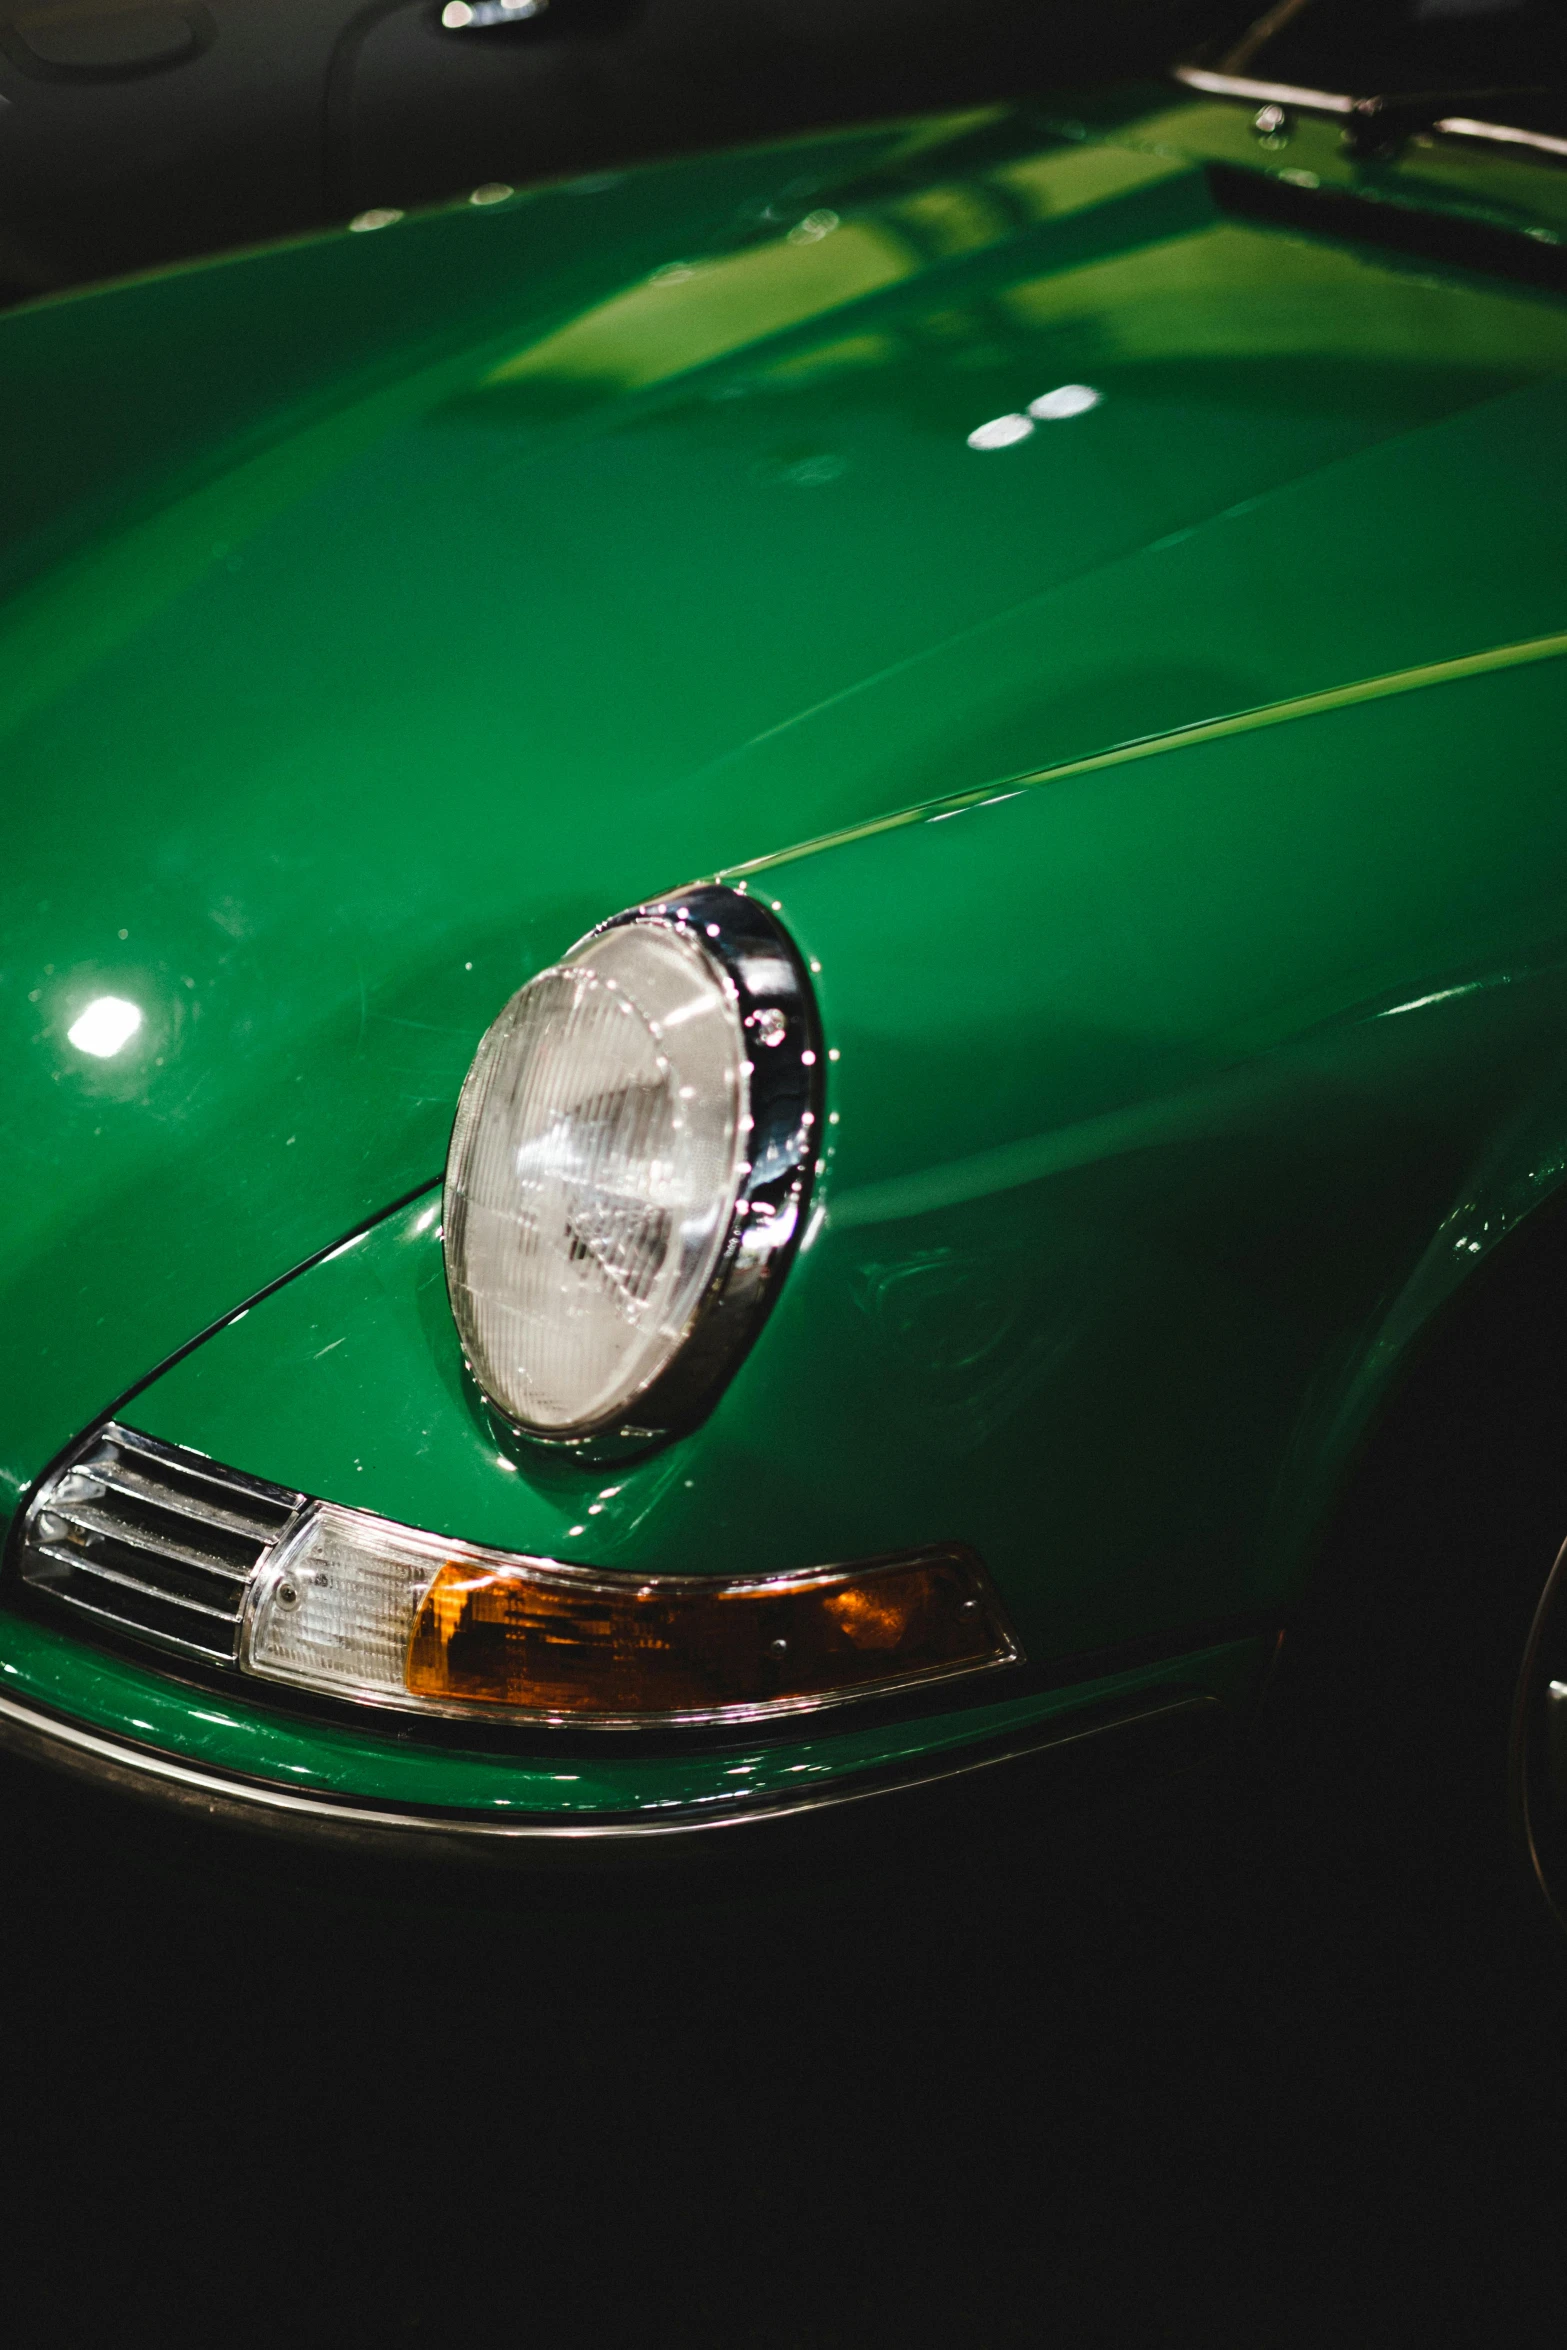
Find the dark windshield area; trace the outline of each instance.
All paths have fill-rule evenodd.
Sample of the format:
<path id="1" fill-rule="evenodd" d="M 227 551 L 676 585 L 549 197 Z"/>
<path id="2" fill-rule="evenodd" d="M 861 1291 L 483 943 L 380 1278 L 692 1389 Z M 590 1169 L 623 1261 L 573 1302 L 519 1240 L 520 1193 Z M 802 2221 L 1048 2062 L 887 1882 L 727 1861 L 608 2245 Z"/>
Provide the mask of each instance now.
<path id="1" fill-rule="evenodd" d="M 1567 83 L 1567 7 L 1562 0 L 1283 0 L 1212 61 L 1217 69 L 1233 75 L 1355 95 L 1494 89 Z"/>
<path id="2" fill-rule="evenodd" d="M 744 143 L 787 139 L 871 121 L 1025 100 L 1040 91 L 1161 76 L 1177 54 L 1243 26 L 1247 0 L 506 0 L 20 0 L 0 8 L 0 304 L 181 259 L 345 223 L 363 212 L 446 203 L 483 184 L 522 186 Z"/>

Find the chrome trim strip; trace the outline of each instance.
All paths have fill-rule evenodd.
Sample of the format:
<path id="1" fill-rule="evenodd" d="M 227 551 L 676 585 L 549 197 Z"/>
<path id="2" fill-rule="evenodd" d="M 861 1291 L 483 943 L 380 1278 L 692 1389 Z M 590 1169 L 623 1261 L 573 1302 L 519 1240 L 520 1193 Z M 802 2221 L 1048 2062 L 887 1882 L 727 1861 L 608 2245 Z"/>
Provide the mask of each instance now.
<path id="1" fill-rule="evenodd" d="M 544 1846 L 637 1846 L 833 1810 L 957 1781 L 1055 1749 L 1083 1746 L 1143 1727 L 1207 1719 L 1217 1728 L 1226 1710 L 1212 1694 L 1183 1688 L 1106 1715 L 1040 1724 L 1002 1747 L 913 1763 L 899 1770 L 788 1799 L 734 1799 L 725 1809 L 571 1822 L 529 1815 L 508 1819 L 489 1813 L 467 1817 L 320 1798 L 267 1782 L 229 1776 L 42 1712 L 0 1694 L 0 1749 L 96 1783 L 218 1819 L 320 1842 L 352 1845 L 369 1852 L 504 1858 Z"/>
<path id="2" fill-rule="evenodd" d="M 1341 115 L 1352 114 L 1356 101 L 1352 96 L 1213 72 L 1193 65 L 1179 65 L 1172 69 L 1175 80 L 1203 93 L 1301 109 L 1307 111 Z"/>
<path id="3" fill-rule="evenodd" d="M 70 1607 L 131 1639 L 231 1671 L 236 1670 L 244 1598 L 258 1568 L 298 1516 L 305 1497 L 229 1470 L 109 1421 L 90 1431 L 36 1488 L 20 1525 L 18 1580 L 42 1600 Z M 185 1635 L 155 1628 L 107 1604 L 115 1587 L 171 1610 L 173 1622 L 191 1614 L 224 1626 L 228 1638 L 197 1638 L 200 1622 Z M 204 1526 L 255 1553 L 248 1565 L 197 1546 L 197 1530 Z M 164 1562 L 173 1575 L 211 1577 L 208 1600 L 155 1581 L 156 1562 Z M 64 1585 L 61 1576 L 89 1578 L 109 1586 L 97 1602 Z M 140 1509 L 167 1515 L 179 1533 L 163 1534 L 131 1518 Z M 94 1551 L 99 1543 L 124 1545 L 132 1563 L 115 1568 Z M 224 1499 L 207 1503 L 201 1487 Z M 80 1549 L 68 1540 L 71 1530 L 83 1539 Z M 199 1489 L 176 1491 L 174 1481 Z M 129 1506 L 122 1518 L 116 1496 Z"/>
<path id="4" fill-rule="evenodd" d="M 1466 117 L 1448 117 L 1435 122 L 1432 127 L 1439 134 L 1523 147 L 1549 154 L 1567 158 L 1567 138 L 1556 137 L 1508 125 L 1490 123 Z"/>
<path id="5" fill-rule="evenodd" d="M 238 1630 L 244 1593 L 238 1594 L 239 1604 L 231 1610 L 216 1607 L 146 1581 L 121 1570 L 112 1569 L 84 1554 L 41 1541 L 35 1547 L 37 1555 L 51 1559 L 75 1572 L 84 1573 L 140 1593 L 164 1605 L 212 1617 Z M 41 1586 L 60 1598 L 68 1596 L 53 1586 Z"/>
<path id="6" fill-rule="evenodd" d="M 40 1517 L 55 1518 L 82 1531 L 234 1583 L 240 1586 L 239 1605 L 256 1569 L 252 1566 L 239 1569 L 175 1540 L 154 1535 L 144 1529 L 127 1526 L 106 1511 L 96 1510 L 91 1503 L 65 1503 L 50 1497 L 38 1513 Z M 40 1540 L 35 1547 L 48 1551 L 48 1542 Z"/>
<path id="7" fill-rule="evenodd" d="M 300 1493 L 223 1466 L 190 1449 L 165 1443 L 113 1419 L 103 1422 L 95 1432 L 94 1441 L 106 1440 L 141 1454 L 158 1465 L 244 1500 L 257 1499 L 277 1509 L 282 1517 L 292 1513 L 305 1497 Z"/>
<path id="8" fill-rule="evenodd" d="M 72 1473 L 128 1498 L 172 1515 L 191 1519 L 193 1523 L 214 1526 L 262 1546 L 269 1545 L 278 1537 L 279 1526 L 245 1516 L 231 1508 L 205 1503 L 192 1496 L 177 1494 L 171 1486 L 162 1486 L 122 1467 L 81 1463 Z"/>
<path id="9" fill-rule="evenodd" d="M 158 1436 L 144 1436 L 140 1429 L 128 1429 L 120 1419 L 107 1419 L 94 1433 L 95 1442 L 125 1445 L 126 1452 L 138 1452 L 160 1469 L 171 1469 L 201 1485 L 212 1485 L 241 1504 L 258 1501 L 275 1510 L 281 1526 L 306 1498 L 286 1485 L 273 1485 L 268 1479 L 224 1466 L 185 1445 L 168 1445 Z M 84 1458 L 72 1465 L 93 1474 Z"/>
<path id="10" fill-rule="evenodd" d="M 1353 96 L 1220 73 L 1192 65 L 1178 65 L 1171 70 L 1173 79 L 1201 93 L 1331 115 L 1350 116 L 1363 102 Z M 1430 129 L 1441 135 L 1517 146 L 1567 159 L 1567 139 L 1510 125 L 1451 115 L 1431 122 Z"/>
<path id="11" fill-rule="evenodd" d="M 235 1646 L 224 1649 L 212 1648 L 174 1634 L 154 1631 L 65 1590 L 49 1587 L 44 1595 L 62 1604 L 77 1609 L 107 1624 L 124 1636 L 158 1647 L 197 1657 L 208 1663 L 230 1666 L 235 1662 Z M 166 1601 L 168 1605 L 179 1606 L 179 1601 Z"/>

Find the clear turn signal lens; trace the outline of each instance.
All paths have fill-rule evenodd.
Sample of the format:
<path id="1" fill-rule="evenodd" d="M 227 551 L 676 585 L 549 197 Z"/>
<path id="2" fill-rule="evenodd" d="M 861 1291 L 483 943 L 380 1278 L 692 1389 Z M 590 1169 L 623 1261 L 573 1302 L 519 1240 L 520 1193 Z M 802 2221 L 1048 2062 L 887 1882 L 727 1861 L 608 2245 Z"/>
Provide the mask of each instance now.
<path id="1" fill-rule="evenodd" d="M 632 1577 L 478 1549 L 321 1504 L 269 1562 L 252 1608 L 242 1661 L 263 1677 L 420 1710 L 505 1712 L 536 1721 L 626 1726 L 745 1718 L 803 1710 L 1014 1662 L 1021 1656 L 980 1560 L 963 1546 L 942 1546 L 867 1563 L 766 1578 Z"/>

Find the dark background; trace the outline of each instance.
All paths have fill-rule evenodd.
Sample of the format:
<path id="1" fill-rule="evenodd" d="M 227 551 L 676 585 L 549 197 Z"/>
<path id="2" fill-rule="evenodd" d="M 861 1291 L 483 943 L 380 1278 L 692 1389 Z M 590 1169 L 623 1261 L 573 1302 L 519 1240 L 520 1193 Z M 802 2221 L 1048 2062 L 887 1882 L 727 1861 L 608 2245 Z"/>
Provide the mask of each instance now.
<path id="1" fill-rule="evenodd" d="M 1044 87 L 1157 73 L 1197 36 L 1252 12 L 1234 0 L 551 0 L 537 19 L 497 33 L 442 31 L 437 0 L 10 0 L 0 12 L 0 284 L 12 298 L 343 221 L 365 208 L 438 202 L 495 179 L 517 184 L 722 145 L 1029 94 Z M 87 12 L 112 28 L 95 53 L 136 48 L 138 24 L 163 25 L 170 56 L 136 66 L 51 63 L 74 47 L 61 33 Z"/>
<path id="2" fill-rule="evenodd" d="M 1480 1769 L 1483 1857 L 1454 1853 L 1452 1789 L 1438 1787 L 1452 1687 L 1416 1648 L 1417 1720 L 1373 1668 L 1330 1687 L 1306 1735 L 1269 1736 L 1212 1773 L 1061 1815 L 1032 1783 L 828 1845 L 764 1841 L 757 1859 L 609 1884 L 577 1875 L 417 1874 L 313 1857 L 92 1797 L 13 1764 L 0 1769 L 0 2079 L 7 2170 L 0 2307 L 15 2342 L 674 2344 L 688 2350 L 880 2350 L 880 2345 L 1548 2343 L 1562 2338 L 1563 1974 L 1489 1834 L 1495 1789 Z M 92 80 L 39 76 L 13 10 L 0 63 L 0 261 L 14 297 L 391 205 L 693 147 L 1155 69 L 1212 11 L 969 0 L 678 0 L 571 9 L 508 50 L 436 43 L 428 7 L 354 11 L 326 0 L 207 0 L 207 47 L 166 73 Z M 1456 1457 L 1477 1445 L 1473 1349 L 1460 1405 L 1409 1410 L 1341 1539 L 1399 1585 L 1407 1617 L 1450 1590 L 1447 1663 L 1461 1676 L 1470 1622 L 1450 1557 Z M 1550 1417 L 1490 1432 L 1493 1494 L 1555 1447 Z"/>
<path id="3" fill-rule="evenodd" d="M 128 2332 L 174 2342 L 678 2344 L 689 2350 L 894 2350 L 896 2345 L 1541 2343 L 1560 2340 L 1561 1984 L 1500 1907 L 1464 1919 L 1409 1885 L 1395 1851 L 1366 1847 L 1285 1791 L 1197 1806 L 1150 1789 L 1130 1808 L 1063 1821 L 1014 1798 L 830 1868 L 788 1850 L 745 1884 L 651 1881 L 613 1896 L 564 1882 L 405 1876 L 285 1859 L 200 1827 L 168 1830 L 14 1770 L 5 1775 L 5 2113 L 11 2165 L 4 2277 L 11 2340 L 75 2345 Z"/>

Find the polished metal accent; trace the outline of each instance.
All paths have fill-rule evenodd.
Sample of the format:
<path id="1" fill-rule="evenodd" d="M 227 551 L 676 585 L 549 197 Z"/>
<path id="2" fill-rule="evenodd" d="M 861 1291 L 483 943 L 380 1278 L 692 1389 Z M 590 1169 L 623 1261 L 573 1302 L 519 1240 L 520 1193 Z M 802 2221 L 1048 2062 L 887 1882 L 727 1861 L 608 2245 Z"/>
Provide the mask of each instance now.
<path id="1" fill-rule="evenodd" d="M 1546 1731 L 1546 1782 L 1559 1816 L 1567 1817 L 1567 1681 L 1553 1677 L 1547 1684 L 1545 1707 Z"/>
<path id="2" fill-rule="evenodd" d="M 714 965 L 735 1002 L 748 1048 L 748 1151 L 719 1258 L 678 1352 L 615 1425 L 583 1435 L 556 1435 L 518 1425 L 487 1395 L 485 1404 L 501 1439 L 591 1462 L 616 1460 L 683 1433 L 704 1417 L 758 1335 L 802 1238 L 825 1134 L 823 1103 L 826 1055 L 815 1000 L 804 958 L 768 906 L 741 887 L 704 884 L 628 910 L 595 927 L 581 945 L 630 924 L 657 924 L 675 930 Z M 449 1234 L 462 1210 L 448 1190 L 444 1218 Z"/>
<path id="3" fill-rule="evenodd" d="M 19 1577 L 27 1588 L 96 1622 L 175 1653 L 230 1667 L 236 1663 L 246 1596 L 254 1574 L 303 1509 L 304 1496 L 217 1466 L 197 1455 L 111 1422 L 92 1433 L 42 1485 L 29 1508 L 21 1534 Z"/>
<path id="4" fill-rule="evenodd" d="M 1446 136 L 1521 147 L 1556 157 L 1567 158 L 1567 139 L 1510 125 L 1494 123 L 1467 117 L 1451 116 L 1438 120 L 1432 127 L 1439 133 Z"/>
<path id="5" fill-rule="evenodd" d="M 937 1788 L 1036 1757 L 1104 1750 L 1106 1759 L 1130 1745 L 1171 1746 L 1176 1769 L 1198 1761 L 1223 1734 L 1226 1710 L 1212 1694 L 1176 1687 L 1108 1711 L 1056 1718 L 958 1755 L 923 1756 L 881 1772 L 850 1773 L 830 1787 L 782 1798 L 736 1796 L 704 1805 L 588 1821 L 488 1812 L 460 1815 L 316 1796 L 265 1781 L 231 1776 L 75 1723 L 0 1695 L 0 1749 L 92 1783 L 216 1820 L 375 1856 L 524 1862 L 551 1852 L 672 1846 L 678 1851 L 720 1829 L 755 1828 Z"/>
<path id="6" fill-rule="evenodd" d="M 1173 78 L 1201 93 L 1247 100 L 1260 107 L 1272 106 L 1333 115 L 1351 114 L 1357 101 L 1349 95 L 1213 72 L 1197 65 L 1184 64 L 1173 67 Z"/>
<path id="7" fill-rule="evenodd" d="M 548 5 L 548 0 L 448 0 L 439 17 L 440 27 L 449 33 L 500 28 L 528 22 L 542 14 Z"/>
<path id="8" fill-rule="evenodd" d="M 1363 128 L 1355 131 L 1356 152 L 1378 153 L 1373 136 L 1385 119 L 1387 140 L 1396 140 L 1416 129 L 1428 129 L 1443 137 L 1521 147 L 1540 154 L 1567 159 L 1567 138 L 1512 125 L 1454 114 L 1426 120 L 1413 117 L 1406 127 L 1399 119 L 1400 101 L 1377 97 L 1366 98 L 1216 72 L 1192 63 L 1174 66 L 1171 78 L 1200 93 L 1247 101 L 1259 107 L 1253 126 L 1261 142 L 1282 142 L 1290 135 L 1289 110 L 1336 117 L 1363 118 Z"/>

